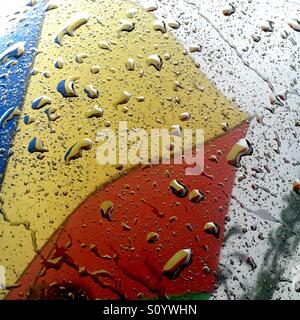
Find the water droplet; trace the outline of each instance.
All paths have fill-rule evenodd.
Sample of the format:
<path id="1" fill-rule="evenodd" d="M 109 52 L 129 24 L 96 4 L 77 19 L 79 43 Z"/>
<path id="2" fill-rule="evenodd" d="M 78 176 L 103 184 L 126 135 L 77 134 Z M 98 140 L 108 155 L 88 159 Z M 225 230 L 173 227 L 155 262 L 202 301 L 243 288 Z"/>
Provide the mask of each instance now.
<path id="1" fill-rule="evenodd" d="M 204 227 L 204 231 L 208 234 L 210 234 L 214 235 L 214 237 L 218 238 L 219 236 L 220 231 L 219 227 L 216 223 L 212 222 L 207 222 L 209 223 L 206 223 Z"/>
<path id="2" fill-rule="evenodd" d="M 221 127 L 224 132 L 228 132 L 229 131 L 229 127 L 228 123 L 224 122 L 222 124 L 221 122 Z"/>
<path id="3" fill-rule="evenodd" d="M 25 5 L 31 7 L 32 7 L 36 5 L 37 1 L 38 0 L 31 0 Z"/>
<path id="4" fill-rule="evenodd" d="M 51 3 L 51 2 L 47 4 L 46 4 L 44 8 L 45 12 L 59 8 L 57 7 L 59 6 L 55 3 Z"/>
<path id="5" fill-rule="evenodd" d="M 146 61 L 147 65 L 150 66 L 154 66 L 157 71 L 160 71 L 162 67 L 163 63 L 162 59 L 158 54 L 154 54 L 149 56 L 148 57 Z"/>
<path id="6" fill-rule="evenodd" d="M 50 128 L 51 132 L 51 133 L 55 132 L 55 131 L 52 126 L 52 122 L 56 121 L 56 120 L 61 117 L 60 116 L 59 114 L 55 114 L 55 113 L 57 109 L 52 107 L 45 109 L 45 114 L 47 115 L 48 121 L 48 127 Z"/>
<path id="7" fill-rule="evenodd" d="M 159 234 L 155 232 L 149 232 L 146 237 L 147 242 L 149 243 L 153 243 L 157 242 L 160 238 Z"/>
<path id="8" fill-rule="evenodd" d="M 99 97 L 99 92 L 96 88 L 95 89 L 93 85 L 89 85 L 88 87 L 84 88 L 84 91 L 89 98 L 94 99 Z"/>
<path id="9" fill-rule="evenodd" d="M 190 120 L 191 116 L 192 115 L 188 112 L 184 112 L 179 115 L 179 119 L 182 121 L 186 121 Z"/>
<path id="10" fill-rule="evenodd" d="M 45 71 L 41 74 L 46 78 L 50 78 L 51 76 L 50 72 L 49 71 Z"/>
<path id="11" fill-rule="evenodd" d="M 27 115 L 25 116 L 24 116 L 23 120 L 26 125 L 28 125 L 34 122 L 36 120 L 34 118 L 28 115 Z"/>
<path id="12" fill-rule="evenodd" d="M 137 12 L 137 9 L 135 8 L 129 8 L 126 14 L 127 17 L 130 18 L 134 18 Z"/>
<path id="13" fill-rule="evenodd" d="M 58 58 L 54 65 L 56 67 L 54 68 L 61 69 L 64 67 L 64 61 L 60 58 Z"/>
<path id="14" fill-rule="evenodd" d="M 37 75 L 39 72 L 39 70 L 35 69 L 33 69 L 30 74 L 33 75 Z"/>
<path id="15" fill-rule="evenodd" d="M 148 3 L 145 7 L 145 11 L 150 12 L 157 10 L 158 8 L 157 4 L 153 3 L 149 4 Z"/>
<path id="16" fill-rule="evenodd" d="M 39 152 L 47 152 L 48 150 L 45 146 L 43 140 L 39 137 L 34 137 L 30 142 L 28 146 L 28 150 L 30 153 Z"/>
<path id="17" fill-rule="evenodd" d="M 203 192 L 202 194 L 198 189 L 194 189 L 190 192 L 189 192 L 188 196 L 190 201 L 194 203 L 197 203 L 205 199 Z"/>
<path id="18" fill-rule="evenodd" d="M 297 179 L 293 181 L 292 186 L 292 190 L 298 195 L 300 195 L 300 180 L 298 179 Z"/>
<path id="19" fill-rule="evenodd" d="M 189 50 L 190 53 L 201 52 L 202 48 L 202 46 L 200 45 L 194 45 L 190 47 Z"/>
<path id="20" fill-rule="evenodd" d="M 155 31 L 159 31 L 163 33 L 166 33 L 167 32 L 166 23 L 162 20 L 156 20 L 153 24 L 153 28 Z"/>
<path id="21" fill-rule="evenodd" d="M 9 76 L 8 73 L 4 73 L 6 74 L 1 74 L 0 76 L 0 80 L 7 80 Z"/>
<path id="22" fill-rule="evenodd" d="M 99 48 L 110 51 L 112 50 L 111 47 L 110 43 L 108 41 L 102 40 L 101 42 L 100 40 L 99 47 Z"/>
<path id="23" fill-rule="evenodd" d="M 90 16 L 85 13 L 81 13 L 77 15 L 71 20 L 70 20 L 62 30 L 58 32 L 57 36 L 55 38 L 55 42 L 61 46 L 62 46 L 62 42 L 63 38 L 66 34 L 72 37 L 74 36 L 74 32 L 80 27 L 88 22 Z"/>
<path id="24" fill-rule="evenodd" d="M 97 117 L 96 118 L 102 117 L 104 112 L 102 108 L 101 108 L 96 105 L 94 106 L 93 106 L 87 111 L 85 115 L 86 117 L 87 118 Z"/>
<path id="25" fill-rule="evenodd" d="M 77 76 L 71 76 L 64 80 L 62 80 L 60 81 L 57 86 L 57 90 L 61 93 L 63 97 L 78 97 L 77 93 L 75 92 L 74 83 L 75 81 L 79 79 L 79 77 Z"/>
<path id="26" fill-rule="evenodd" d="M 274 31 L 274 27 L 275 23 L 272 21 L 266 20 L 268 21 L 263 22 L 261 26 L 261 30 L 265 32 L 272 32 Z"/>
<path id="27" fill-rule="evenodd" d="M 259 42 L 261 39 L 261 37 L 257 35 L 253 35 L 255 34 L 251 35 L 252 38 L 254 42 Z"/>
<path id="28" fill-rule="evenodd" d="M 5 62 L 9 59 L 12 58 L 17 58 L 21 57 L 24 53 L 25 49 L 24 50 L 25 45 L 25 42 L 19 42 L 17 43 L 12 45 L 0 54 L 0 64 L 4 63 Z"/>
<path id="29" fill-rule="evenodd" d="M 119 31 L 121 32 L 123 31 L 130 32 L 134 30 L 135 26 L 135 22 L 134 21 L 126 20 L 128 19 L 123 19 L 119 21 L 120 25 Z"/>
<path id="30" fill-rule="evenodd" d="M 191 262 L 192 254 L 192 250 L 190 249 L 182 249 L 177 252 L 167 261 L 162 270 L 163 274 L 169 278 L 174 279 L 179 276 L 180 273 L 182 269 L 186 267 Z"/>
<path id="31" fill-rule="evenodd" d="M 129 231 L 131 230 L 131 228 L 127 223 L 123 222 L 121 222 L 121 227 L 124 229 L 122 230 Z"/>
<path id="32" fill-rule="evenodd" d="M 52 104 L 52 99 L 47 96 L 41 96 L 37 98 L 33 101 L 32 102 L 32 109 L 36 110 L 42 108 L 47 105 Z"/>
<path id="33" fill-rule="evenodd" d="M 252 257 L 248 257 L 246 258 L 246 262 L 251 268 L 251 270 L 255 270 L 257 267 L 257 266 L 253 258 Z"/>
<path id="34" fill-rule="evenodd" d="M 182 129 L 180 125 L 172 125 L 169 130 L 169 134 L 173 136 L 181 137 L 182 135 Z"/>
<path id="35" fill-rule="evenodd" d="M 111 221 L 112 220 L 112 216 L 114 207 L 112 201 L 108 200 L 101 202 L 100 210 L 102 217 L 103 217 Z"/>
<path id="36" fill-rule="evenodd" d="M 209 158 L 210 161 L 217 163 L 219 163 L 219 160 L 217 156 L 215 155 L 210 155 Z"/>
<path id="37" fill-rule="evenodd" d="M 114 107 L 118 107 L 116 106 L 124 104 L 128 103 L 131 97 L 131 94 L 127 91 L 123 91 L 116 100 L 113 104 Z"/>
<path id="38" fill-rule="evenodd" d="M 65 162 L 68 163 L 72 160 L 82 157 L 82 150 L 90 150 L 92 147 L 92 140 L 87 138 L 83 138 L 69 148 L 64 157 Z"/>
<path id="39" fill-rule="evenodd" d="M 176 81 L 178 80 L 174 81 L 174 88 L 173 86 L 174 91 L 178 91 L 178 89 L 183 89 L 183 85 L 178 81 Z"/>
<path id="40" fill-rule="evenodd" d="M 100 66 L 99 65 L 95 65 L 91 67 L 91 72 L 92 74 L 96 74 L 100 72 Z"/>
<path id="41" fill-rule="evenodd" d="M 143 96 L 137 96 L 136 98 L 137 102 L 144 102 L 145 101 L 145 97 Z"/>
<path id="42" fill-rule="evenodd" d="M 83 63 L 84 59 L 88 57 L 89 56 L 84 53 L 78 53 L 80 54 L 76 54 L 75 59 L 76 62 L 79 63 Z"/>
<path id="43" fill-rule="evenodd" d="M 186 186 L 182 183 L 174 179 L 172 179 L 169 186 L 173 194 L 177 196 L 178 197 L 183 198 L 187 196 L 188 192 L 188 190 Z"/>
<path id="44" fill-rule="evenodd" d="M 12 67 L 18 63 L 18 61 L 14 59 L 13 59 L 9 61 L 5 64 L 5 68 L 9 68 L 8 69 Z"/>
<path id="45" fill-rule="evenodd" d="M 294 30 L 298 32 L 300 32 L 300 21 L 297 19 L 291 19 L 288 21 L 288 25 Z"/>
<path id="46" fill-rule="evenodd" d="M 1 129 L 5 128 L 6 124 L 16 116 L 22 115 L 21 114 L 21 112 L 18 107 L 11 107 L 5 112 L 3 114 L 0 119 L 0 127 Z"/>
<path id="47" fill-rule="evenodd" d="M 168 21 L 168 26 L 173 29 L 178 29 L 180 27 L 180 23 L 176 20 L 174 19 L 172 19 Z"/>
<path id="48" fill-rule="evenodd" d="M 280 34 L 282 38 L 283 39 L 287 39 L 289 35 L 289 32 L 287 30 L 283 30 L 283 32 L 282 30 Z"/>
<path id="49" fill-rule="evenodd" d="M 235 7 L 231 4 L 229 4 L 225 6 L 224 7 L 222 10 L 224 16 L 229 16 L 233 14 L 233 12 L 234 14 L 236 10 Z"/>
<path id="50" fill-rule="evenodd" d="M 132 58 L 128 58 L 125 64 L 127 70 L 132 71 L 135 69 L 135 60 Z"/>
<path id="51" fill-rule="evenodd" d="M 253 151 L 253 149 L 251 143 L 246 139 L 241 139 L 233 146 L 227 156 L 227 162 L 232 165 L 238 168 L 241 166 L 240 161 L 242 157 L 248 155 L 252 155 Z"/>

